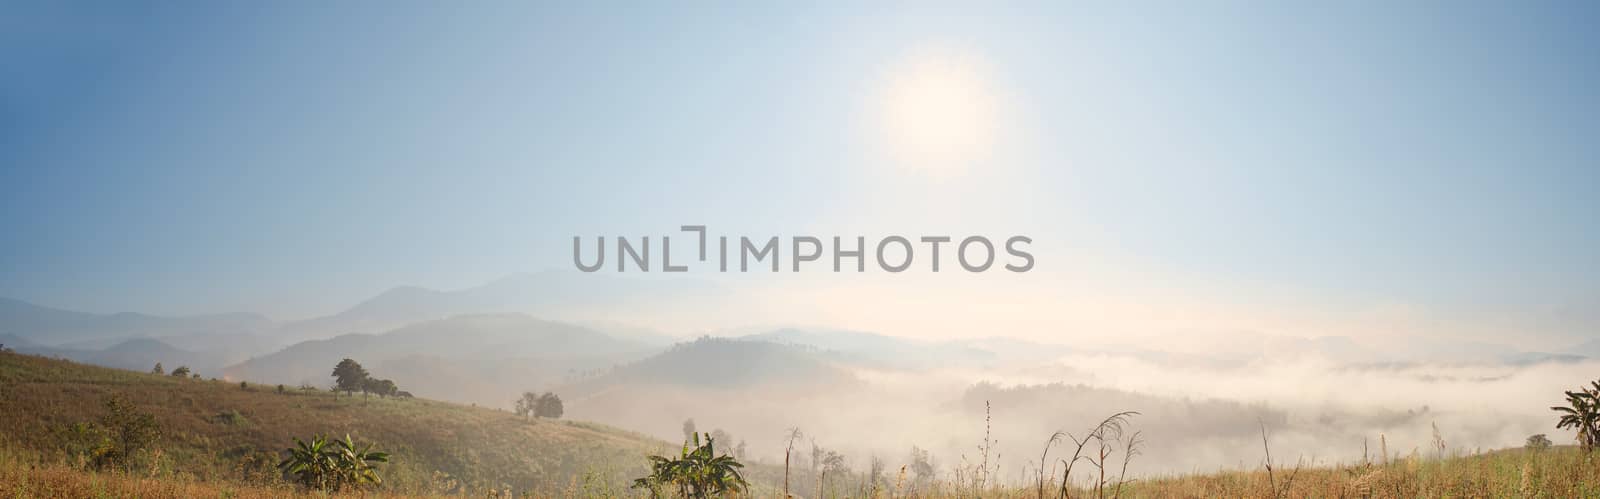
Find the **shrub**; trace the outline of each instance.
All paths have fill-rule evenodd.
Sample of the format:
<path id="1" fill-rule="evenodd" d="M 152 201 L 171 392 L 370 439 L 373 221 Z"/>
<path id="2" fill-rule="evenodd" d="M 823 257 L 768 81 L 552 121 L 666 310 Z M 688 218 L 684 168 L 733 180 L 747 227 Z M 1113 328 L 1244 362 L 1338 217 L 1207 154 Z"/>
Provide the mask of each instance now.
<path id="1" fill-rule="evenodd" d="M 152 414 L 139 411 L 127 397 L 117 393 L 105 401 L 106 413 L 101 419 L 99 423 L 106 436 L 101 446 L 94 453 L 94 463 L 98 468 L 114 467 L 126 469 L 133 455 L 146 449 L 158 440 L 162 433 Z"/>
<path id="2" fill-rule="evenodd" d="M 236 410 L 227 410 L 217 413 L 212 419 L 217 423 L 232 426 L 241 426 L 249 423 L 248 419 Z"/>

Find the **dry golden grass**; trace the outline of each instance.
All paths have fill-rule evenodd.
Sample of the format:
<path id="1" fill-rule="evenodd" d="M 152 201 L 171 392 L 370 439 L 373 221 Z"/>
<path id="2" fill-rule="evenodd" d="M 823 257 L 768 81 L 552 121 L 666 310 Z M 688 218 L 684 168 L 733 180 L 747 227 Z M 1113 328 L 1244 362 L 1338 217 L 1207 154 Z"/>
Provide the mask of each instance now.
<path id="1" fill-rule="evenodd" d="M 291 439 L 317 433 L 348 434 L 393 453 L 395 463 L 381 467 L 386 483 L 367 497 L 487 496 L 496 491 L 543 497 L 597 497 L 638 496 L 625 481 L 644 474 L 646 453 L 660 453 L 673 446 L 644 436 L 599 425 L 566 421 L 529 423 L 502 411 L 422 400 L 336 399 L 328 392 L 257 386 L 245 390 L 235 383 L 189 380 L 95 367 L 39 357 L 0 353 L 0 497 L 228 497 L 251 498 L 321 496 L 284 482 L 271 468 Z M 1133 480 L 1118 491 L 1121 497 L 1329 497 L 1600 497 L 1600 453 L 1561 446 L 1539 451 L 1516 449 L 1442 459 L 1413 457 L 1381 463 L 1312 468 L 1242 471 Z M 94 472 L 73 452 L 71 425 L 94 420 L 103 412 L 102 401 L 113 392 L 127 395 L 166 429 L 156 452 L 145 453 L 130 472 Z M 872 491 L 849 473 L 828 489 L 839 496 L 1037 498 L 1034 486 L 987 486 L 975 491 L 970 484 L 939 482 L 912 486 L 897 478 L 895 486 Z M 756 465 L 747 468 L 755 496 L 778 496 L 772 483 L 781 483 L 782 468 Z M 1073 489 L 1072 497 L 1097 497 L 1095 490 Z"/>
<path id="2" fill-rule="evenodd" d="M 1600 455 L 1565 446 L 1534 453 L 1514 450 L 1440 460 L 1408 459 L 1385 465 L 1301 469 L 1286 486 L 1281 475 L 1270 480 L 1264 471 L 1223 473 L 1160 478 L 1132 482 L 1121 491 L 1124 498 L 1186 498 L 1219 497 L 1242 498 L 1301 497 L 1324 498 L 1499 497 L 1556 498 L 1600 497 Z M 116 497 L 165 498 L 209 497 L 268 498 L 322 496 L 283 484 L 269 485 L 204 481 L 182 475 L 155 478 L 85 471 L 64 465 L 29 466 L 8 458 L 0 458 L 0 495 L 11 497 Z M 898 495 L 892 490 L 878 492 L 877 497 L 961 497 L 1034 498 L 1037 492 L 1031 487 L 993 487 L 980 491 L 959 489 L 950 484 L 936 483 L 917 490 L 905 486 Z M 625 489 L 593 489 L 571 481 L 564 488 L 540 494 L 547 497 L 605 497 L 637 495 Z M 355 496 L 393 498 L 413 496 L 380 490 Z M 1072 497 L 1095 497 L 1093 491 L 1079 489 Z"/>
<path id="3" fill-rule="evenodd" d="M 589 423 L 566 421 L 526 421 L 505 411 L 422 400 L 335 398 L 331 393 L 261 385 L 242 389 L 238 383 L 184 379 L 97 367 L 33 356 L 0 352 L 0 451 L 9 452 L 9 468 L 24 465 L 50 471 L 83 466 L 75 447 L 87 446 L 71 431 L 74 424 L 94 421 L 104 413 L 103 401 L 114 393 L 128 396 L 142 411 L 152 413 L 164 431 L 155 452 L 140 456 L 139 471 L 147 475 L 184 479 L 191 483 L 221 483 L 273 487 L 283 485 L 272 468 L 294 437 L 347 434 L 393 454 L 392 464 L 381 465 L 385 490 L 418 494 L 445 492 L 475 493 L 490 490 L 541 491 L 557 495 L 571 487 L 574 478 L 592 489 L 618 488 L 645 470 L 645 455 L 670 448 L 670 444 L 635 433 Z"/>

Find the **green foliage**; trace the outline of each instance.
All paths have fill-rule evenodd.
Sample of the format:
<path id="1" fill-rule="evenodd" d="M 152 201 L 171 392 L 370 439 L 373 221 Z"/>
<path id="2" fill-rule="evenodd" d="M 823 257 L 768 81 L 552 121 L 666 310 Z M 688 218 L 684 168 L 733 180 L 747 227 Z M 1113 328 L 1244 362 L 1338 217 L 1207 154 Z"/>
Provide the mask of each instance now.
<path id="1" fill-rule="evenodd" d="M 163 366 L 161 362 L 156 362 L 154 366 L 150 372 L 151 374 L 160 375 L 164 375 L 165 373 Z"/>
<path id="2" fill-rule="evenodd" d="M 249 424 L 248 419 L 236 410 L 227 410 L 217 413 L 212 419 L 219 424 L 231 426 L 243 426 Z"/>
<path id="3" fill-rule="evenodd" d="M 160 438 L 161 430 L 153 415 L 140 411 L 125 395 L 117 394 L 108 398 L 104 403 L 106 413 L 100 418 L 99 425 L 105 437 L 101 445 L 93 453 L 93 462 L 97 468 L 118 468 L 125 469 L 129 466 L 131 458 L 138 452 L 145 450 Z"/>
<path id="4" fill-rule="evenodd" d="M 329 440 L 317 434 L 309 443 L 296 437 L 294 446 L 285 450 L 290 455 L 277 465 L 284 474 L 294 476 L 303 485 L 314 490 L 335 491 L 361 488 L 366 485 L 381 485 L 381 479 L 372 463 L 388 463 L 388 453 L 373 451 L 371 444 L 359 448 L 347 434 L 343 440 Z"/>
<path id="5" fill-rule="evenodd" d="M 331 374 L 336 380 L 335 389 L 349 394 L 365 388 L 369 373 L 357 362 L 352 359 L 346 358 L 337 364 Z"/>
<path id="6" fill-rule="evenodd" d="M 1587 449 L 1594 449 L 1600 445 L 1600 381 L 1593 381 L 1590 387 L 1580 387 L 1578 391 L 1566 391 L 1567 406 L 1554 406 L 1550 408 L 1561 415 L 1556 426 L 1558 429 L 1571 428 L 1577 430 L 1577 438 L 1581 446 Z"/>
<path id="7" fill-rule="evenodd" d="M 396 395 L 399 391 L 397 386 L 392 380 L 386 379 L 381 379 L 369 378 L 364 384 L 364 391 L 377 394 L 381 397 L 386 397 Z"/>
<path id="8" fill-rule="evenodd" d="M 656 455 L 649 456 L 652 471 L 650 475 L 635 480 L 631 488 L 648 490 L 654 496 L 660 496 L 663 488 L 675 488 L 678 494 L 685 497 L 702 498 L 733 492 L 747 493 L 749 486 L 741 474 L 742 464 L 729 455 L 716 456 L 711 434 L 706 434 L 705 444 L 701 446 L 699 434 L 693 437 L 693 447 L 686 441 L 678 458 L 674 459 Z"/>
<path id="9" fill-rule="evenodd" d="M 181 366 L 176 368 L 171 371 L 171 376 L 181 378 L 186 377 L 190 375 L 191 371 L 187 366 Z"/>

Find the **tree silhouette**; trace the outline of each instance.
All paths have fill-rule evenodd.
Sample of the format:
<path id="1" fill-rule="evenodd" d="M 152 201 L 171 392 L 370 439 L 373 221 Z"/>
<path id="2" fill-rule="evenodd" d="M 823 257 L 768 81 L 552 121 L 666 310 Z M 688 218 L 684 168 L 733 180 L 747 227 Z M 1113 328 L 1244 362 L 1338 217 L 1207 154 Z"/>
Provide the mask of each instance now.
<path id="1" fill-rule="evenodd" d="M 153 368 L 150 372 L 157 375 L 164 375 L 165 373 L 163 366 L 161 362 L 156 362 Z"/>
<path id="2" fill-rule="evenodd" d="M 1533 451 L 1547 449 L 1553 445 L 1553 441 L 1552 443 L 1545 434 L 1536 434 L 1530 436 L 1526 439 L 1525 448 Z"/>
<path id="3" fill-rule="evenodd" d="M 377 394 L 381 397 L 386 397 L 398 393 L 397 385 L 391 380 L 385 379 L 367 378 L 363 383 L 363 391 L 366 393 L 373 393 Z"/>
<path id="4" fill-rule="evenodd" d="M 364 389 L 369 373 L 357 362 L 352 359 L 345 358 L 336 365 L 331 375 L 336 378 L 335 390 L 351 394 L 355 391 Z"/>
<path id="5" fill-rule="evenodd" d="M 171 376 L 182 378 L 190 375 L 191 371 L 187 366 L 180 366 L 180 367 L 173 369 L 171 373 Z"/>
<path id="6" fill-rule="evenodd" d="M 561 417 L 564 412 L 563 404 L 560 398 L 551 392 L 547 392 L 538 398 L 534 407 L 534 417 L 545 417 L 557 419 Z"/>
<path id="7" fill-rule="evenodd" d="M 528 418 L 536 417 L 536 410 L 539 404 L 539 396 L 531 392 L 524 392 L 521 397 L 515 402 L 515 414 L 521 417 Z"/>

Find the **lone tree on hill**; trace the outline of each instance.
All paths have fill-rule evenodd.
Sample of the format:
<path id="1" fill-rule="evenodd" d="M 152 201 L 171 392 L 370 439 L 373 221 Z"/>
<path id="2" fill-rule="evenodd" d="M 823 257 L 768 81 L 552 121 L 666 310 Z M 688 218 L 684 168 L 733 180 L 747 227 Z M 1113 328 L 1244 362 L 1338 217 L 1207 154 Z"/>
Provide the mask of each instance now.
<path id="1" fill-rule="evenodd" d="M 164 375 L 165 373 L 163 366 L 161 362 L 156 362 L 150 374 Z"/>
<path id="2" fill-rule="evenodd" d="M 526 418 L 560 418 L 564 411 L 562 400 L 552 392 L 546 392 L 542 395 L 537 395 L 533 392 L 524 392 L 521 397 L 515 403 L 514 411 L 516 415 Z"/>
<path id="3" fill-rule="evenodd" d="M 545 417 L 555 419 L 559 419 L 562 415 L 564 411 L 563 404 L 560 398 L 551 392 L 547 392 L 538 398 L 534 411 L 534 417 Z"/>
<path id="4" fill-rule="evenodd" d="M 331 375 L 336 378 L 335 391 L 345 391 L 348 395 L 359 390 L 364 390 L 368 377 L 368 372 L 357 362 L 352 359 L 345 358 L 336 365 Z"/>
<path id="5" fill-rule="evenodd" d="M 173 369 L 170 375 L 181 378 L 189 375 L 191 371 L 187 366 L 180 366 L 180 367 Z"/>
<path id="6" fill-rule="evenodd" d="M 515 403 L 515 414 L 520 417 L 529 418 L 537 417 L 537 411 L 539 404 L 539 396 L 532 392 L 524 392 L 521 396 Z"/>

